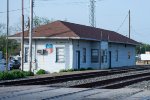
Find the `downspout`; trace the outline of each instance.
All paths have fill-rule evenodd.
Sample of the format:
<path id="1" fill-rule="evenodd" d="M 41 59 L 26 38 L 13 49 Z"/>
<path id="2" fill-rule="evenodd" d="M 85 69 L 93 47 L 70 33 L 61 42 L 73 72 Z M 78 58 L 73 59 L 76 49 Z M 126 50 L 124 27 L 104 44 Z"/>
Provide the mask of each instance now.
<path id="1" fill-rule="evenodd" d="M 100 58 L 99 56 L 100 60 L 100 70 L 101 68 L 101 46 L 102 36 L 102 32 L 101 30 L 101 35 L 100 44 L 99 49 L 100 47 Z"/>

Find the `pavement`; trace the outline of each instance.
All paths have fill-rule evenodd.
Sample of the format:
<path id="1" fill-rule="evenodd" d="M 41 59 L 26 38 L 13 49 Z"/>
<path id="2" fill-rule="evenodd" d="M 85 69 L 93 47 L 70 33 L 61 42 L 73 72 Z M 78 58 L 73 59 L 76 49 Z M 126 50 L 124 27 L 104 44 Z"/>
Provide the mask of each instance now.
<path id="1" fill-rule="evenodd" d="M 150 91 L 146 90 L 131 88 L 113 89 L 108 89 L 84 88 L 67 88 L 55 87 L 51 87 L 47 85 L 42 85 L 44 86 L 20 86 L 4 87 L 0 87 L 0 100 L 150 100 Z"/>

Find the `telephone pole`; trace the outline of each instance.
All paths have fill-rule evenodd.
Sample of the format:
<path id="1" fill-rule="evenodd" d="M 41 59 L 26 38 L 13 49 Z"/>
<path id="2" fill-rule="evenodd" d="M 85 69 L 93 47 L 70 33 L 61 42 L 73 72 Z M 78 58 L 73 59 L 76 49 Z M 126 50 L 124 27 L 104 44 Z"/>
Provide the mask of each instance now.
<path id="1" fill-rule="evenodd" d="M 22 0 L 22 34 L 21 47 L 21 66 L 23 72 L 24 69 L 24 0 Z"/>
<path id="2" fill-rule="evenodd" d="M 9 0 L 7 0 L 7 28 L 6 41 L 6 71 L 8 71 L 8 41 L 9 29 Z"/>
<path id="3" fill-rule="evenodd" d="M 33 26 L 33 0 L 30 0 L 30 22 L 29 35 L 29 68 L 30 66 L 29 70 L 31 73 L 32 69 L 32 38 L 33 28 L 32 30 Z"/>
<path id="4" fill-rule="evenodd" d="M 129 12 L 129 37 L 130 39 L 131 28 L 131 24 L 130 13 L 130 9 Z"/>
<path id="5" fill-rule="evenodd" d="M 97 1 L 94 0 L 90 0 L 90 11 L 89 20 L 90 24 L 92 27 L 96 27 L 96 23 L 95 10 L 95 2 Z"/>

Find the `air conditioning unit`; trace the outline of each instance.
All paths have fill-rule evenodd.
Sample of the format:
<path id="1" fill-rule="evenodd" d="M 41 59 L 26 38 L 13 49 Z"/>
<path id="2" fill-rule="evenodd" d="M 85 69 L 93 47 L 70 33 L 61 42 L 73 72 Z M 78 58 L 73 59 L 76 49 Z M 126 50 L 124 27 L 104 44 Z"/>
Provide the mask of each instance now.
<path id="1" fill-rule="evenodd" d="M 46 50 L 42 49 L 43 50 L 37 50 L 37 52 L 38 54 L 42 55 L 46 54 Z"/>

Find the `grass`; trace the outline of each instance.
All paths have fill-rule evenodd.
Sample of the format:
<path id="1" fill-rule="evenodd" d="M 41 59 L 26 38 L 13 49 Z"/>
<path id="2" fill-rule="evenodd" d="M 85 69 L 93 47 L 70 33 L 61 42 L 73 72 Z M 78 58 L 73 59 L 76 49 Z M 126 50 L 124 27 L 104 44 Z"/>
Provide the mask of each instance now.
<path id="1" fill-rule="evenodd" d="M 59 71 L 61 72 L 69 72 L 80 71 L 93 70 L 93 68 L 89 67 L 90 68 L 86 68 L 74 69 L 63 69 Z"/>

